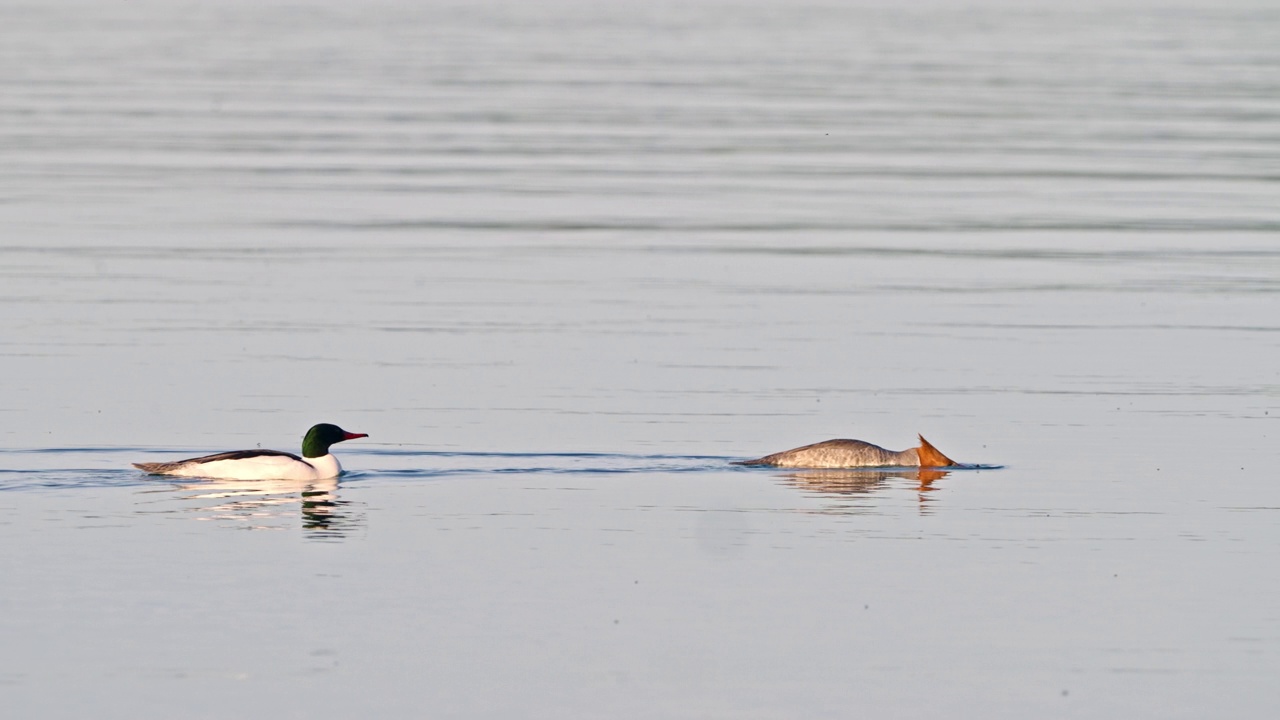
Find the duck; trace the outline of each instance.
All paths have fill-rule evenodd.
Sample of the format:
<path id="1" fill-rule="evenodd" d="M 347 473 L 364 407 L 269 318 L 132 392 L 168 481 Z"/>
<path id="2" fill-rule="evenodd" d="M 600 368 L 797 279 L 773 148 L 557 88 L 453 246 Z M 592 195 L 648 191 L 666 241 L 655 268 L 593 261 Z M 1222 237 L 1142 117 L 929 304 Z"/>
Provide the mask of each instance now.
<path id="1" fill-rule="evenodd" d="M 368 437 L 368 434 L 348 432 L 334 424 L 322 423 L 310 427 L 303 440 L 301 457 L 287 452 L 260 449 L 232 451 L 172 462 L 132 463 L 134 467 L 153 475 L 238 480 L 290 480 L 303 481 L 322 480 L 339 476 L 343 471 L 338 459 L 330 453 L 330 447 L 338 442 Z"/>
<path id="2" fill-rule="evenodd" d="M 750 460 L 732 462 L 733 465 L 828 469 L 867 467 L 949 467 L 959 465 L 939 451 L 921 435 L 918 436 L 920 446 L 901 451 L 892 451 L 868 442 L 850 439 L 833 439 L 808 445 Z"/>

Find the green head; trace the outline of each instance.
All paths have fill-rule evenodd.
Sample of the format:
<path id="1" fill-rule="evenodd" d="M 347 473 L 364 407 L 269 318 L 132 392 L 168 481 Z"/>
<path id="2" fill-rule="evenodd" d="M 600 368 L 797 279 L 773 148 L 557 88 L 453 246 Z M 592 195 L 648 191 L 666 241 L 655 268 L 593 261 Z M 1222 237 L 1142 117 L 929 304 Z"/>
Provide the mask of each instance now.
<path id="1" fill-rule="evenodd" d="M 328 454 L 330 445 L 347 440 L 369 436 L 366 434 L 350 433 L 333 424 L 323 423 L 313 426 L 305 435 L 302 446 L 303 456 L 308 458 L 321 457 Z"/>

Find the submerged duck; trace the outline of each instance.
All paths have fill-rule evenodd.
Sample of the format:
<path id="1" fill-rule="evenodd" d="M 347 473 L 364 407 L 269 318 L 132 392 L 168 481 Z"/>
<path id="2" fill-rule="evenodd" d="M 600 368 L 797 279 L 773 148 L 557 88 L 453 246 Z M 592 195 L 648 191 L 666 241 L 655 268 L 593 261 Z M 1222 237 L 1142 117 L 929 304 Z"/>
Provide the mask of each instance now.
<path id="1" fill-rule="evenodd" d="M 919 435 L 920 446 L 902 451 L 892 451 L 864 441 L 845 439 L 834 439 L 809 445 L 751 460 L 733 462 L 734 465 L 794 468 L 912 467 L 945 467 L 958 465 Z"/>
<path id="2" fill-rule="evenodd" d="M 305 435 L 302 446 L 302 457 L 281 451 L 257 449 L 226 452 L 173 462 L 157 463 L 133 463 L 134 467 L 152 474 L 173 476 L 241 480 L 318 480 L 336 477 L 343 472 L 339 461 L 329 451 L 331 445 L 342 441 L 366 437 L 367 434 L 347 432 L 333 424 L 323 423 L 313 426 Z"/>

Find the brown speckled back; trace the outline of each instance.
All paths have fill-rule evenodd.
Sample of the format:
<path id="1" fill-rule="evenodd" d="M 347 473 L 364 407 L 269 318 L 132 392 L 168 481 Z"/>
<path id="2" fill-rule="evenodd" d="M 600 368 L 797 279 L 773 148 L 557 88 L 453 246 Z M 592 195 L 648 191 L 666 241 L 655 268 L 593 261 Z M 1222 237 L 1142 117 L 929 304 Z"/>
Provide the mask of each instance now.
<path id="1" fill-rule="evenodd" d="M 757 465 L 792 468 L 835 468 L 901 466 L 920 466 L 917 450 L 892 451 L 867 442 L 849 439 L 833 439 L 770 455 L 758 459 L 734 463 L 742 465 Z"/>

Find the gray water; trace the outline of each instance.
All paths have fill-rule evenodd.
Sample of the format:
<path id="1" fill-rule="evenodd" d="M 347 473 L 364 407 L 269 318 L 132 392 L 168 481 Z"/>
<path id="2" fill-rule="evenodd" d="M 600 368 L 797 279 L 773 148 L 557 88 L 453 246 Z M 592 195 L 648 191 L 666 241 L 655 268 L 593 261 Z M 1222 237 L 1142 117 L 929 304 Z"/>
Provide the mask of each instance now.
<path id="1" fill-rule="evenodd" d="M 1270 2 L 1200 3 L 687 3 L 181 3 L 0 3 L 0 709 L 10 718 L 296 717 L 627 718 L 985 717 L 1271 718 L 1280 706 L 1280 361 L 1280 11 Z M 128 464 L 257 446 L 296 451 L 305 428 L 323 420 L 372 436 L 335 447 L 348 472 L 336 485 L 178 481 L 145 477 Z M 905 449 L 920 432 L 953 458 L 998 469 L 829 473 L 731 467 L 728 462 L 839 436 Z"/>

